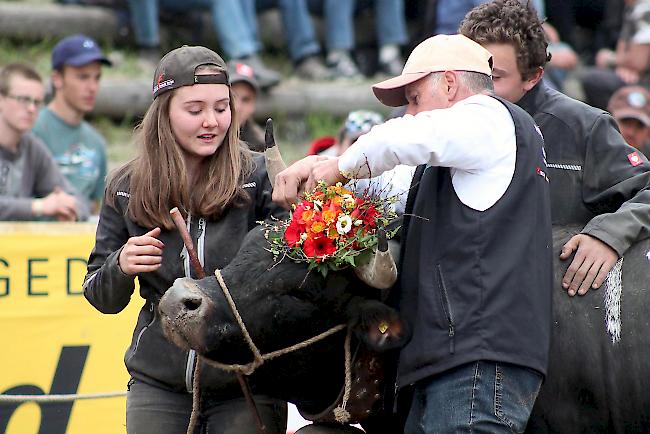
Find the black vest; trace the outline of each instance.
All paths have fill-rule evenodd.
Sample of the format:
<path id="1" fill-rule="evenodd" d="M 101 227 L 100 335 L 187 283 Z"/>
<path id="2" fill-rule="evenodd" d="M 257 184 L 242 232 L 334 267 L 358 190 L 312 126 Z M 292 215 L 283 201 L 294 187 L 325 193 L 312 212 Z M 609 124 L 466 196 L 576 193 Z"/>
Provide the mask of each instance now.
<path id="1" fill-rule="evenodd" d="M 516 160 L 513 178 L 504 195 L 486 211 L 477 211 L 463 204 L 455 193 L 449 168 L 420 166 L 417 171 L 405 214 L 413 213 L 405 222 L 400 286 L 401 290 L 400 310 L 413 329 L 413 338 L 401 352 L 398 383 L 402 386 L 472 361 L 487 360 L 517 364 L 546 373 L 551 325 L 552 247 L 549 188 L 543 151 L 543 140 L 532 119 L 525 111 L 513 104 L 497 98 L 507 107 L 514 121 L 516 137 Z"/>

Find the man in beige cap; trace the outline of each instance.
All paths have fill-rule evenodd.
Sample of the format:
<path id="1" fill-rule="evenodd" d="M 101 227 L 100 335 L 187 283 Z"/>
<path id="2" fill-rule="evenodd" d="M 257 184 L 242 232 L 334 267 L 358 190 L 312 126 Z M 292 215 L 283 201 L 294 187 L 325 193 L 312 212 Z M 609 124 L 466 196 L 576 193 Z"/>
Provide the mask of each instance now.
<path id="1" fill-rule="evenodd" d="M 376 176 L 400 164 L 417 166 L 404 215 L 399 290 L 401 316 L 409 323 L 414 335 L 400 353 L 397 387 L 414 386 L 414 394 L 405 429 L 406 433 L 523 432 L 547 367 L 551 325 L 551 280 L 552 274 L 550 206 L 542 137 L 530 116 L 513 104 L 493 96 L 491 53 L 462 35 L 439 35 L 425 40 L 413 50 L 401 75 L 372 86 L 376 97 L 388 106 L 408 105 L 407 114 L 372 128 L 338 158 L 307 157 L 280 173 L 276 178 L 273 199 L 286 205 L 295 200 L 299 191 L 310 188 L 321 178 L 329 183 Z"/>
<path id="2" fill-rule="evenodd" d="M 650 137 L 650 91 L 641 86 L 625 86 L 614 93 L 610 99 L 608 105 L 608 110 L 612 115 L 618 124 L 622 134 L 627 143 L 643 152 L 646 156 L 650 155 L 649 141 Z"/>

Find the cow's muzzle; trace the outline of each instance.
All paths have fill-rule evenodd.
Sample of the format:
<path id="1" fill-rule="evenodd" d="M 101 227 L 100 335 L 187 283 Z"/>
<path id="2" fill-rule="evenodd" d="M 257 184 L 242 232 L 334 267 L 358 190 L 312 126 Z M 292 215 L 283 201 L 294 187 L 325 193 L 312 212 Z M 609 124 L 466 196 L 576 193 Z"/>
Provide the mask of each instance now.
<path id="1" fill-rule="evenodd" d="M 160 299 L 159 308 L 165 333 L 177 344 L 183 343 L 200 352 L 205 347 L 205 337 L 206 317 L 212 304 L 207 296 L 192 279 L 184 278 L 178 278 Z"/>

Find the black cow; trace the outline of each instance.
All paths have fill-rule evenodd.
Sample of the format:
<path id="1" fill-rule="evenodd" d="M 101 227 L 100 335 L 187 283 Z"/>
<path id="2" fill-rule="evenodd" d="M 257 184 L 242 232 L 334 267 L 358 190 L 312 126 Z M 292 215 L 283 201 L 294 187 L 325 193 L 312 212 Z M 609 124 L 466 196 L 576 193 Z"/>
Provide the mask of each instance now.
<path id="1" fill-rule="evenodd" d="M 540 392 L 526 431 L 532 433 L 650 433 L 650 356 L 645 353 L 650 347 L 650 316 L 647 309 L 650 304 L 650 263 L 647 256 L 650 249 L 650 240 L 644 240 L 631 247 L 623 258 L 622 273 L 622 295 L 620 299 L 620 340 L 615 343 L 612 335 L 606 328 L 607 309 L 604 298 L 610 290 L 605 285 L 599 290 L 591 290 L 584 296 L 569 297 L 559 283 L 570 261 L 557 261 L 554 268 L 556 284 L 553 295 L 553 326 L 550 361 L 547 378 Z M 554 254 L 556 258 L 565 242 L 577 232 L 579 228 L 554 228 Z"/>
<path id="2" fill-rule="evenodd" d="M 379 291 L 364 284 L 349 269 L 329 274 L 326 279 L 316 272 L 308 272 L 306 264 L 299 264 L 286 259 L 276 264 L 261 230 L 253 230 L 246 237 L 237 255 L 221 273 L 253 342 L 262 354 L 291 346 L 321 333 L 339 324 L 346 324 L 352 327 L 358 340 L 373 351 L 383 351 L 396 348 L 404 343 L 407 335 L 395 311 L 377 300 Z M 169 337 L 180 346 L 197 350 L 204 358 L 226 364 L 247 364 L 253 360 L 253 355 L 214 275 L 200 280 L 178 278 L 161 300 L 159 307 L 163 324 Z M 272 396 L 292 402 L 305 414 L 317 415 L 336 401 L 344 385 L 344 341 L 346 334 L 344 330 L 307 347 L 266 362 L 249 377 L 254 392 Z M 225 373 L 219 381 L 225 395 L 232 391 L 234 375 Z M 220 385 L 211 384 L 211 393 L 219 393 Z M 376 361 L 365 359 L 372 370 Z M 380 389 L 374 386 L 373 395 Z M 386 324 L 390 327 L 382 333 Z"/>
<path id="3" fill-rule="evenodd" d="M 607 308 L 604 298 L 610 289 L 590 290 L 586 296 L 569 297 L 559 283 L 570 261 L 556 261 L 553 300 L 554 319 L 549 369 L 526 432 L 535 433 L 650 433 L 650 357 L 644 353 L 650 346 L 650 317 L 647 312 L 650 239 L 633 246 L 625 255 L 622 268 L 622 296 L 620 300 L 620 339 L 617 343 L 606 328 Z M 239 308 L 262 352 L 286 346 L 311 336 L 343 320 L 363 325 L 364 330 L 373 332 L 373 338 L 360 334 L 371 346 L 382 348 L 374 324 L 386 317 L 395 318 L 394 313 L 382 305 L 359 296 L 359 287 L 350 283 L 355 279 L 338 273 L 326 282 L 312 274 L 306 276 L 304 265 L 284 262 L 274 267 L 270 253 L 262 251 L 265 241 L 258 232 L 249 236 L 240 254 L 223 272 L 227 283 L 237 295 Z M 260 368 L 262 383 L 271 394 L 295 402 L 309 413 L 314 413 L 332 401 L 342 387 L 342 334 L 328 340 L 295 354 L 281 358 Z M 247 363 L 252 357 L 214 279 L 210 278 L 194 283 L 180 278 L 161 302 L 161 307 L 167 306 L 169 316 L 176 317 L 181 292 L 193 287 L 192 293 L 201 289 L 201 303 L 186 330 L 192 330 L 189 337 L 180 341 L 200 351 L 204 356 L 226 362 Z M 554 254 L 557 259 L 562 246 L 579 228 L 554 228 Z M 397 346 L 399 340 L 392 336 L 383 345 Z"/>

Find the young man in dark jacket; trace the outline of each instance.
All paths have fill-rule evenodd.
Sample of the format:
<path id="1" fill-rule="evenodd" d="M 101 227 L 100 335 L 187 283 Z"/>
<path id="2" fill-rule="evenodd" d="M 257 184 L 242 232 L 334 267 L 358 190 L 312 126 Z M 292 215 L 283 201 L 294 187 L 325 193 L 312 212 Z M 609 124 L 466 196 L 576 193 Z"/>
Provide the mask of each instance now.
<path id="1" fill-rule="evenodd" d="M 613 119 L 607 112 L 587 105 L 549 88 L 541 81 L 545 66 L 550 57 L 547 53 L 547 42 L 537 14 L 518 0 L 496 0 L 475 8 L 467 14 L 460 28 L 462 34 L 480 43 L 493 54 L 495 93 L 525 109 L 536 121 L 544 137 L 551 189 L 551 204 L 553 224 L 568 224 L 585 225 L 581 232 L 564 245 L 559 259 L 568 259 L 574 251 L 575 256 L 561 283 L 570 295 L 585 295 L 590 288 L 599 288 L 616 262 L 634 242 L 650 236 L 650 164 L 641 153 L 625 143 Z"/>

